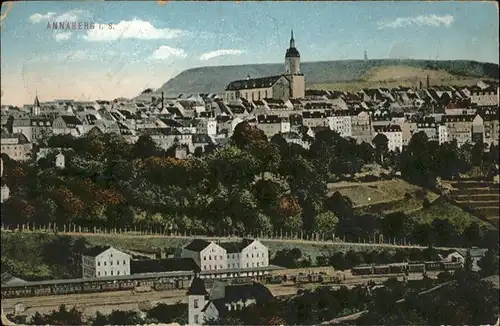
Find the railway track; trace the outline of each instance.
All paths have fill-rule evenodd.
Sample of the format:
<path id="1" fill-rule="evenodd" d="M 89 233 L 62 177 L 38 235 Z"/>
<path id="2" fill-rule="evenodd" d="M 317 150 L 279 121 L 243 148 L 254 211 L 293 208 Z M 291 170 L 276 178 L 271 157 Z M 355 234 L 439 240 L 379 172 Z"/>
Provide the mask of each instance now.
<path id="1" fill-rule="evenodd" d="M 183 302 L 187 302 L 186 290 L 171 290 L 169 291 L 136 293 L 135 295 L 130 291 L 124 291 L 84 294 L 79 294 L 18 298 L 2 299 L 2 306 L 6 314 L 13 312 L 15 305 L 19 303 L 25 306 L 27 316 L 39 311 L 45 314 L 55 309 L 56 311 L 61 304 L 69 306 L 78 306 L 85 310 L 93 313 L 97 310 L 128 309 L 137 309 L 138 305 L 144 302 L 148 302 L 153 305 L 158 302 L 169 304 L 173 304 L 179 301 Z M 339 288 L 343 286 L 352 287 L 372 281 L 377 284 L 381 284 L 389 278 L 396 276 L 400 280 L 404 279 L 401 274 L 359 276 L 355 276 L 347 274 L 346 279 L 340 284 L 324 284 L 318 283 L 294 284 L 291 281 L 283 284 L 265 284 L 274 296 L 284 296 L 295 295 L 299 289 L 312 289 L 322 286 L 328 286 L 334 288 Z M 410 274 L 409 279 L 422 279 L 422 274 Z M 437 277 L 438 272 L 432 272 L 427 275 L 432 278 Z"/>

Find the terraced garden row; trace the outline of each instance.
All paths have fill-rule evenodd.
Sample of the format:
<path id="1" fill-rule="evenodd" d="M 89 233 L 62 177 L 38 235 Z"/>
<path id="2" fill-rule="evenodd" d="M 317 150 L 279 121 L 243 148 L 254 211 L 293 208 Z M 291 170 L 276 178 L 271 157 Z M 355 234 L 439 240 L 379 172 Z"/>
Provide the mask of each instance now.
<path id="1" fill-rule="evenodd" d="M 456 188 L 450 192 L 451 199 L 454 200 L 457 205 L 468 208 L 479 216 L 490 222 L 498 227 L 498 225 L 500 214 L 500 209 L 499 205 L 500 201 L 499 184 L 491 182 L 471 181 L 459 181 L 455 182 L 450 182 L 450 185 Z"/>

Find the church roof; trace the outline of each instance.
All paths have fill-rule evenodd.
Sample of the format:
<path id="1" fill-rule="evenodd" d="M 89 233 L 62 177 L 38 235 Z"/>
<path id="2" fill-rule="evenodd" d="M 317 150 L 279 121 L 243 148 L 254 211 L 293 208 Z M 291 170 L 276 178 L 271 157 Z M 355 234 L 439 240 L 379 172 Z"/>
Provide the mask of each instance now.
<path id="1" fill-rule="evenodd" d="M 279 75 L 277 76 L 273 76 L 261 78 L 241 80 L 231 82 L 227 87 L 225 91 L 237 90 L 248 89 L 263 88 L 267 88 L 273 86 L 283 75 Z"/>
<path id="2" fill-rule="evenodd" d="M 300 54 L 296 47 L 291 47 L 287 49 L 285 57 L 287 58 L 290 57 L 296 57 L 300 58 Z"/>
<path id="3" fill-rule="evenodd" d="M 200 278 L 196 277 L 197 278 L 194 278 L 189 289 L 187 293 L 188 297 L 190 295 L 206 295 L 208 294 L 206 290 L 204 281 Z"/>

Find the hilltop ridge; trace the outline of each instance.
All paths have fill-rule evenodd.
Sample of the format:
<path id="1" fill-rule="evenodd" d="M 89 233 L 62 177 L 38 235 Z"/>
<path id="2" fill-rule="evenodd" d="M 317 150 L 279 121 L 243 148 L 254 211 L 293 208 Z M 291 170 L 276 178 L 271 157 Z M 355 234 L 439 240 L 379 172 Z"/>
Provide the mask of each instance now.
<path id="1" fill-rule="evenodd" d="M 301 63 L 301 70 L 306 75 L 306 88 L 330 88 L 336 84 L 344 86 L 349 82 L 355 88 L 369 87 L 370 83 L 380 82 L 382 77 L 389 81 L 396 81 L 406 86 L 410 83 L 415 86 L 419 84 L 417 79 L 429 72 L 431 79 L 437 77 L 436 81 L 461 84 L 472 79 L 499 79 L 499 64 L 488 63 L 466 60 L 446 60 L 448 61 L 399 59 L 377 59 L 375 60 L 350 60 L 307 62 Z M 168 96 L 175 96 L 182 93 L 202 93 L 206 92 L 217 93 L 223 92 L 225 88 L 231 81 L 244 79 L 249 75 L 254 78 L 283 74 L 285 64 L 277 63 L 270 64 L 257 64 L 226 66 L 212 66 L 192 68 L 182 72 L 162 85 L 160 89 Z"/>

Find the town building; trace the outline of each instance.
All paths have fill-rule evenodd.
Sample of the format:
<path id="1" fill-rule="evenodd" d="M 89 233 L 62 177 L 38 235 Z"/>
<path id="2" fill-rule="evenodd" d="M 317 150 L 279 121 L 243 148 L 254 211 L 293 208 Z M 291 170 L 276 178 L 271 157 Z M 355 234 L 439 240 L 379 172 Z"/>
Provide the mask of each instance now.
<path id="1" fill-rule="evenodd" d="M 82 255 L 82 278 L 94 278 L 111 276 L 130 275 L 130 255 L 107 245 L 106 247 L 95 247 L 88 250 Z"/>
<path id="2" fill-rule="evenodd" d="M 220 246 L 226 250 L 228 268 L 242 268 L 240 269 L 259 267 L 265 267 L 269 266 L 269 251 L 267 247 L 262 244 L 259 240 L 244 239 L 240 242 L 221 242 Z"/>
<path id="3" fill-rule="evenodd" d="M 499 94 L 499 86 L 487 86 L 485 89 L 478 86 L 472 89 L 470 99 L 471 103 L 475 104 L 479 106 L 494 106 L 498 107 L 500 103 Z"/>
<path id="4" fill-rule="evenodd" d="M 202 325 L 208 322 L 212 322 L 224 317 L 233 311 L 241 310 L 253 304 L 264 303 L 274 298 L 269 289 L 260 283 L 234 284 L 230 284 L 220 281 L 215 281 L 209 294 L 206 289 L 204 281 L 199 278 L 194 278 L 190 287 L 187 293 L 188 299 L 188 323 L 191 325 Z"/>
<path id="5" fill-rule="evenodd" d="M 59 152 L 56 156 L 55 160 L 55 164 L 56 168 L 60 168 L 61 169 L 65 168 L 65 158 L 64 154 L 60 153 Z"/>
<path id="6" fill-rule="evenodd" d="M 358 144 L 365 142 L 371 144 L 372 138 L 372 133 L 371 118 L 367 111 L 360 111 L 351 113 L 351 121 L 352 125 L 351 127 L 352 133 L 352 137 L 356 140 Z"/>
<path id="7" fill-rule="evenodd" d="M 373 126 L 375 134 L 383 134 L 387 137 L 388 141 L 387 147 L 389 151 L 394 151 L 398 150 L 401 151 L 403 146 L 402 131 L 400 125 L 389 125 L 387 126 L 382 125 L 378 126 Z"/>
<path id="8" fill-rule="evenodd" d="M 290 132 L 291 127 L 290 122 L 288 118 L 279 117 L 274 115 L 258 115 L 257 118 L 257 127 L 263 131 L 268 138 L 271 138 L 273 135 L 281 133 L 286 133 Z"/>
<path id="9" fill-rule="evenodd" d="M 33 148 L 33 144 L 29 141 L 25 135 L 21 133 L 5 133 L 1 132 L 0 139 L 1 153 L 8 155 L 12 159 L 18 161 L 24 161 L 30 159 L 30 154 Z"/>
<path id="10" fill-rule="evenodd" d="M 269 252 L 267 247 L 262 244 L 259 240 L 244 239 L 240 242 L 223 242 L 217 243 L 196 239 L 183 248 L 181 254 L 181 258 L 192 258 L 200 268 L 201 272 L 210 271 L 215 271 L 226 272 L 230 274 L 238 272 L 243 272 L 247 269 L 252 269 L 269 266 Z"/>
<path id="11" fill-rule="evenodd" d="M 205 240 L 195 239 L 186 246 L 182 248 L 181 257 L 184 258 L 192 258 L 200 268 L 201 271 L 212 270 L 223 270 L 227 269 L 227 254 L 226 249 L 215 243 L 206 241 Z"/>
<path id="12" fill-rule="evenodd" d="M 457 141 L 457 146 L 460 147 L 466 143 L 472 143 L 472 126 L 475 115 L 443 115 L 442 120 L 447 129 L 448 135 L 448 141 Z"/>
<path id="13" fill-rule="evenodd" d="M 335 131 L 340 134 L 340 136 L 345 138 L 352 137 L 352 118 L 348 110 L 337 111 L 332 112 L 331 116 L 327 116 L 327 122 L 330 129 Z"/>

